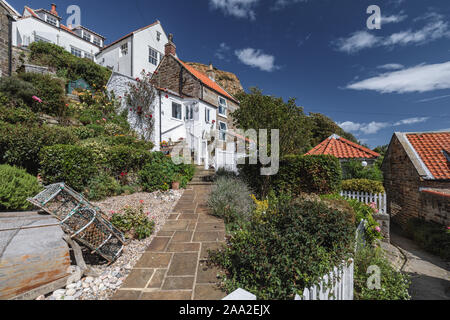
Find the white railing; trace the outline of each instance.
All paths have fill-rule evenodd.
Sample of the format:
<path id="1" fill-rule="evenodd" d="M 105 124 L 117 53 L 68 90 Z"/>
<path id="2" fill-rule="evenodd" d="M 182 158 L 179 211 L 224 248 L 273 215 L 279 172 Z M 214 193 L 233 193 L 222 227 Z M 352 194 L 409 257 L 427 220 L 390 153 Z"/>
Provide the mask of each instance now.
<path id="1" fill-rule="evenodd" d="M 223 168 L 228 171 L 238 172 L 237 171 L 237 165 L 236 152 L 231 151 L 227 151 L 220 149 L 216 148 L 215 153 L 215 169 L 216 171 L 222 168 Z"/>
<path id="2" fill-rule="evenodd" d="M 375 203 L 378 210 L 378 213 L 382 214 L 386 214 L 387 212 L 387 200 L 386 193 L 378 194 L 373 194 L 365 192 L 345 191 L 341 191 L 340 195 L 346 198 L 355 199 L 366 204 Z"/>

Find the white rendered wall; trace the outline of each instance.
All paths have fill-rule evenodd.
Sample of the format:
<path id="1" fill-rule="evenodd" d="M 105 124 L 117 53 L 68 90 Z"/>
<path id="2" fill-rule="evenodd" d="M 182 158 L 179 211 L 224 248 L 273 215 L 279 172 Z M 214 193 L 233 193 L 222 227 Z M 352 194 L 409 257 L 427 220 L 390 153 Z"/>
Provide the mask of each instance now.
<path id="1" fill-rule="evenodd" d="M 129 38 L 124 39 L 113 46 L 109 47 L 105 49 L 97 55 L 96 59 L 98 64 L 107 67 L 112 67 L 113 72 L 117 72 L 130 77 L 132 76 L 131 71 L 131 42 L 132 37 L 127 37 Z M 128 55 L 121 55 L 121 46 L 127 43 L 128 45 Z"/>

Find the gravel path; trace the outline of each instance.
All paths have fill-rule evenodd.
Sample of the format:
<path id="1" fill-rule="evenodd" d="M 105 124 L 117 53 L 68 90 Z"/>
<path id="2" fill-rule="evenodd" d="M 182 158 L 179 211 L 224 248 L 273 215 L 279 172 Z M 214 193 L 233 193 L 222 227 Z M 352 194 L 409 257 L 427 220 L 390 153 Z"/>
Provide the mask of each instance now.
<path id="1" fill-rule="evenodd" d="M 106 215 L 111 216 L 113 212 L 121 211 L 125 206 L 138 207 L 143 200 L 144 212 L 149 212 L 149 216 L 155 223 L 155 228 L 152 236 L 144 240 L 134 240 L 126 245 L 120 257 L 112 264 L 108 266 L 102 261 L 96 257 L 91 261 L 85 261 L 101 275 L 96 278 L 90 277 L 86 277 L 80 281 L 72 284 L 63 289 L 57 290 L 47 297 L 40 296 L 37 300 L 107 300 L 116 292 L 144 252 L 147 247 L 164 224 L 166 220 L 176 204 L 183 194 L 183 190 L 171 190 L 167 192 L 141 193 L 137 193 L 130 195 L 113 197 L 93 204 L 101 208 Z"/>

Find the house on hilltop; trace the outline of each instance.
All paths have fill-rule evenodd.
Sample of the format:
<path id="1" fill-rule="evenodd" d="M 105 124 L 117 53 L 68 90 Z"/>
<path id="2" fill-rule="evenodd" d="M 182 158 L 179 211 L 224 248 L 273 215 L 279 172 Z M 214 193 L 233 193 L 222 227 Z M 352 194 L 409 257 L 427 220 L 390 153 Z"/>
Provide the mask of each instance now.
<path id="1" fill-rule="evenodd" d="M 365 147 L 350 141 L 335 134 L 334 134 L 319 144 L 307 153 L 307 155 L 333 155 L 339 159 L 341 163 L 351 160 L 355 160 L 359 161 L 364 162 L 368 165 L 372 165 L 380 156 L 380 154 Z"/>
<path id="2" fill-rule="evenodd" d="M 140 73 L 143 69 L 147 72 L 153 73 L 156 69 L 164 55 L 165 46 L 168 42 L 168 38 L 160 22 L 157 21 L 149 25 L 131 32 L 117 40 L 103 47 L 101 51 L 97 54 L 97 62 L 101 65 L 107 67 L 113 71 L 133 78 L 138 77 Z"/>
<path id="3" fill-rule="evenodd" d="M 13 24 L 12 39 L 13 45 L 19 47 L 27 47 L 33 42 L 41 41 L 55 44 L 62 47 L 76 56 L 90 59 L 95 61 L 95 56 L 101 49 L 104 45 L 105 37 L 83 26 L 66 26 L 61 23 L 61 18 L 56 10 L 56 5 L 51 3 L 51 9 L 35 9 L 25 6 L 23 13 Z"/>
<path id="4" fill-rule="evenodd" d="M 450 222 L 450 132 L 426 132 L 404 133 L 397 132 L 393 135 L 382 165 L 385 178 L 384 182 L 387 195 L 387 205 L 393 221 L 404 228 L 408 220 L 412 218 L 421 218 L 448 226 Z"/>

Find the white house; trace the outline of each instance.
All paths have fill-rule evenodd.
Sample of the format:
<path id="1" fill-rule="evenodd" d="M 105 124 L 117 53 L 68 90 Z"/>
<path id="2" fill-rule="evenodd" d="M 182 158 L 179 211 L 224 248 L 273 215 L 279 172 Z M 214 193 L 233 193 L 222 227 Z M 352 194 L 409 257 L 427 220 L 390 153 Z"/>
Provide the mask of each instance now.
<path id="1" fill-rule="evenodd" d="M 66 50 L 79 57 L 88 58 L 95 61 L 95 54 L 99 52 L 104 45 L 105 37 L 97 33 L 82 26 L 73 27 L 62 25 L 61 19 L 56 10 L 56 5 L 52 4 L 50 10 L 40 9 L 35 10 L 25 6 L 22 16 L 13 23 L 12 34 L 13 45 L 19 47 L 26 47 L 33 42 L 38 41 L 49 42 L 61 46 Z"/>
<path id="2" fill-rule="evenodd" d="M 119 73 L 133 78 L 138 77 L 142 70 L 153 73 L 164 56 L 164 48 L 168 41 L 168 38 L 159 21 L 157 21 L 152 24 L 134 31 L 117 40 L 106 46 L 97 54 L 96 59 L 97 63 Z"/>

